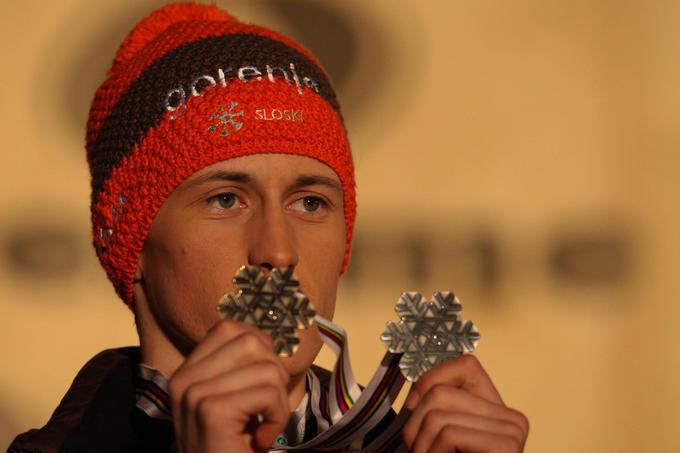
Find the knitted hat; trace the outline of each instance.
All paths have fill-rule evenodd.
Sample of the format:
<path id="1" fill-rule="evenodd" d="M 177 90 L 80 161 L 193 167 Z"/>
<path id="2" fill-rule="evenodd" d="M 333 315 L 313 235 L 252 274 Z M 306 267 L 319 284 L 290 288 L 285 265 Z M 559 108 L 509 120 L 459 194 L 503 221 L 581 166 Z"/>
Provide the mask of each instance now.
<path id="1" fill-rule="evenodd" d="M 132 301 L 133 280 L 144 244 L 153 220 L 163 203 L 176 187 L 198 170 L 226 159 L 259 153 L 285 153 L 312 157 L 333 168 L 343 186 L 346 246 L 343 270 L 347 265 L 355 216 L 355 182 L 351 154 L 337 99 L 327 77 L 317 60 L 299 44 L 266 28 L 242 23 L 213 5 L 171 4 L 158 9 L 140 22 L 121 43 L 107 78 L 96 91 L 87 126 L 87 152 L 92 178 L 92 219 L 95 249 L 102 264 L 120 297 L 129 305 Z"/>

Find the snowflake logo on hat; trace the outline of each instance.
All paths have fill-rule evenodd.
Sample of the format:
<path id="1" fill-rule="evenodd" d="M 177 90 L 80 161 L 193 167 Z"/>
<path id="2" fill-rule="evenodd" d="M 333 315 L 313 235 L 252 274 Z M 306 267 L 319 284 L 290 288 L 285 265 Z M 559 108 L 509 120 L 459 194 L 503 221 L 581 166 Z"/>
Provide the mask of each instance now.
<path id="1" fill-rule="evenodd" d="M 234 132 L 238 132 L 243 126 L 243 122 L 236 121 L 235 117 L 239 116 L 243 117 L 244 113 L 244 109 L 234 113 L 234 110 L 238 103 L 232 100 L 230 104 L 229 110 L 225 110 L 224 106 L 220 105 L 219 107 L 219 113 L 214 113 L 210 115 L 209 119 L 214 120 L 218 120 L 218 122 L 210 126 L 207 130 L 211 133 L 214 133 L 219 128 L 221 128 L 220 135 L 225 136 L 229 136 L 229 124 L 232 127 Z"/>

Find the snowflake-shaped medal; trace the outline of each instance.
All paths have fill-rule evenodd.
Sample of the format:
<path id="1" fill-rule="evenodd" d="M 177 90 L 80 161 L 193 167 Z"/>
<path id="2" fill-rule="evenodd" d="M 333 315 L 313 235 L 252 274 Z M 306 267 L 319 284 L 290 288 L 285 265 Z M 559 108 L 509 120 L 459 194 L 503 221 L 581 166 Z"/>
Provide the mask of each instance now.
<path id="1" fill-rule="evenodd" d="M 299 283 L 293 273 L 292 268 L 275 268 L 266 276 L 260 266 L 241 266 L 233 281 L 238 290 L 236 293 L 225 294 L 220 301 L 217 308 L 222 318 L 244 322 L 256 326 L 267 333 L 274 339 L 275 351 L 279 356 L 290 357 L 296 351 L 300 341 L 295 334 L 295 329 L 310 327 L 316 313 L 310 301 L 299 289 Z"/>
<path id="2" fill-rule="evenodd" d="M 419 292 L 404 292 L 394 308 L 400 318 L 399 323 L 389 322 L 386 329 L 380 337 L 391 353 L 404 353 L 398 365 L 408 381 L 415 382 L 428 370 L 450 358 L 458 357 L 466 351 L 473 352 L 481 336 L 471 321 L 462 321 L 457 314 L 463 309 L 453 292 L 436 292 L 431 301 L 426 301 Z"/>

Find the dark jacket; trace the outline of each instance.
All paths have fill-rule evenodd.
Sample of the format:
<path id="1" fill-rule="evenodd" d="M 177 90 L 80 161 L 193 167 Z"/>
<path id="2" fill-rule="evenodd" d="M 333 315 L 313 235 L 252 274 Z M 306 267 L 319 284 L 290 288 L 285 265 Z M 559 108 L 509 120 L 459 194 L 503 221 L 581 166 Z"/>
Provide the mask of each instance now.
<path id="1" fill-rule="evenodd" d="M 92 453 L 123 452 L 168 453 L 174 445 L 173 424 L 168 421 L 152 418 L 136 407 L 135 386 L 140 358 L 137 346 L 106 350 L 93 357 L 80 371 L 73 383 L 45 426 L 39 429 L 33 429 L 17 436 L 8 449 L 8 453 L 30 452 L 41 453 Z M 364 445 L 368 444 L 388 426 L 396 415 L 391 411 L 364 439 Z M 330 373 L 316 366 L 314 371 L 324 386 L 330 381 Z"/>
<path id="2" fill-rule="evenodd" d="M 172 423 L 151 418 L 136 407 L 135 382 L 139 361 L 139 349 L 135 347 L 117 349 L 105 350 L 94 357 L 80 370 L 73 383 L 45 426 L 40 429 L 33 429 L 18 436 L 9 447 L 8 452 L 80 452 L 160 452 L 167 453 L 174 440 Z"/>

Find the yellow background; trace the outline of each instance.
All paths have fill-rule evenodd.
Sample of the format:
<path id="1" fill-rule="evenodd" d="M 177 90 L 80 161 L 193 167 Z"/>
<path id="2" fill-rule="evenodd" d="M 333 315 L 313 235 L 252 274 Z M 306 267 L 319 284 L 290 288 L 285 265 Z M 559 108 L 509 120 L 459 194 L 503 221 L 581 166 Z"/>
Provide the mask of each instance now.
<path id="1" fill-rule="evenodd" d="M 339 99 L 371 100 L 346 112 L 357 167 L 359 202 L 356 266 L 340 292 L 336 320 L 348 328 L 357 376 L 366 383 L 384 350 L 378 338 L 401 290 L 454 290 L 464 304 L 463 317 L 475 320 L 482 334 L 478 354 L 508 404 L 525 412 L 532 422 L 527 452 L 680 452 L 680 345 L 677 264 L 680 260 L 680 215 L 676 203 L 680 182 L 678 110 L 680 103 L 680 3 L 671 0 L 626 0 L 421 1 L 353 1 L 334 2 L 331 8 L 350 20 L 358 46 Z M 132 316 L 115 296 L 89 245 L 89 177 L 83 150 L 84 123 L 91 96 L 125 31 L 160 2 L 61 0 L 57 2 L 5 0 L 0 24 L 2 149 L 0 165 L 0 448 L 6 447 L 17 432 L 44 424 L 81 365 L 100 349 L 136 343 Z M 17 272 L 10 258 L 11 240 L 32 225 L 77 233 L 71 249 L 38 259 L 59 259 L 62 252 L 75 256 L 74 271 L 49 280 Z M 601 265 L 596 250 L 577 266 L 595 274 L 599 265 L 623 269 L 619 276 L 588 284 L 563 275 L 550 259 L 563 240 L 581 235 L 612 239 L 625 253 Z M 218 2 L 242 18 L 287 31 L 267 2 Z M 487 282 L 477 269 L 479 239 L 492 249 L 496 270 Z M 420 252 L 413 252 L 410 237 L 416 237 Z M 411 274 L 419 268 L 425 269 L 418 279 Z"/>

